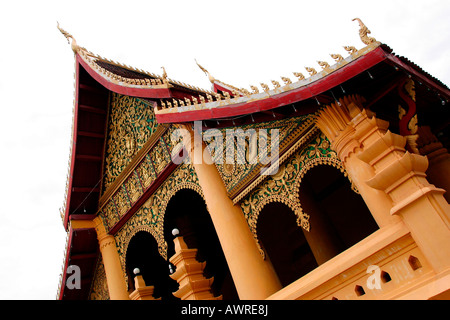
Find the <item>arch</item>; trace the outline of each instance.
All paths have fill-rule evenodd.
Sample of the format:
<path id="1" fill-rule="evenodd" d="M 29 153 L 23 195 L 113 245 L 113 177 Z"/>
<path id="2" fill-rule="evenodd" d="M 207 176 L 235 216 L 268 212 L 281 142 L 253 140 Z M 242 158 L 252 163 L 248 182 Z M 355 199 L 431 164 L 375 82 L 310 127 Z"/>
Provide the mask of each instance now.
<path id="1" fill-rule="evenodd" d="M 135 268 L 139 268 L 141 274 L 147 286 L 154 286 L 154 291 L 153 295 L 155 298 L 168 299 L 175 299 L 171 293 L 175 290 L 177 285 L 169 276 L 169 271 L 167 262 L 159 255 L 157 242 L 153 236 L 143 228 L 135 233 L 128 244 L 125 259 L 125 269 L 129 291 L 131 293 L 135 288 L 133 280 L 135 276 L 133 272 Z"/>
<path id="2" fill-rule="evenodd" d="M 296 217 L 296 223 L 304 229 L 309 231 L 309 216 L 303 212 L 299 202 L 291 199 L 286 196 L 282 195 L 272 195 L 263 199 L 255 208 L 255 214 L 249 219 L 247 219 L 249 226 L 261 255 L 266 260 L 266 253 L 261 244 L 260 240 L 258 236 L 258 223 L 261 212 L 267 204 L 276 203 L 281 203 L 285 205 L 290 209 Z"/>
<path id="3" fill-rule="evenodd" d="M 356 193 L 358 192 L 355 186 L 348 176 L 342 164 L 335 151 L 330 148 L 330 143 L 324 135 L 321 133 L 312 138 L 311 142 L 302 149 L 293 155 L 280 166 L 277 173 L 270 176 L 263 182 L 248 196 L 243 200 L 240 204 L 256 242 L 260 249 L 261 254 L 264 258 L 264 251 L 260 245 L 257 234 L 257 222 L 261 211 L 266 204 L 275 201 L 283 203 L 289 206 L 294 212 L 297 217 L 297 224 L 308 232 L 310 226 L 308 213 L 304 211 L 299 200 L 299 190 L 304 176 L 312 169 L 318 166 L 327 166 L 334 167 L 346 176 L 350 182 L 352 190 Z"/>
<path id="4" fill-rule="evenodd" d="M 167 253 L 169 258 L 175 253 L 172 232 L 173 228 L 179 229 L 181 235 L 189 248 L 197 249 L 197 260 L 200 262 L 207 262 L 203 273 L 206 278 L 214 278 L 211 288 L 213 294 L 215 297 L 222 295 L 223 299 L 238 299 L 237 293 L 217 234 L 203 197 L 196 191 L 189 188 L 185 188 L 176 191 L 167 203 L 164 215 L 164 238 L 168 244 Z"/>
<path id="5" fill-rule="evenodd" d="M 191 190 L 195 192 L 205 201 L 202 189 L 199 185 L 191 182 L 186 182 L 177 184 L 167 189 L 167 195 L 165 196 L 163 201 L 161 201 L 159 210 L 162 214 L 159 215 L 158 221 L 160 226 L 159 228 L 160 232 L 158 236 L 163 240 L 164 246 L 160 247 L 160 253 L 164 258 L 168 258 L 168 243 L 165 239 L 164 234 L 164 230 L 166 229 L 165 224 L 165 216 L 167 211 L 167 207 L 169 203 L 176 194 L 178 192 L 182 190 Z M 204 202 L 204 203 L 206 207 L 206 202 Z"/>
<path id="6" fill-rule="evenodd" d="M 293 210 L 285 203 L 275 201 L 271 201 L 264 205 L 257 223 L 258 237 L 263 248 L 266 254 L 266 258 L 270 260 L 278 276 L 283 287 L 288 285 L 317 267 L 317 263 L 305 236 L 308 232 L 300 227 L 296 221 L 296 216 Z"/>
<path id="7" fill-rule="evenodd" d="M 285 192 L 269 195 L 258 203 L 254 208 L 257 214 L 252 217 L 250 226 L 256 234 L 255 239 L 260 247 L 264 257 L 270 259 L 284 287 L 363 239 L 379 228 L 363 200 L 352 188 L 348 178 L 339 166 L 319 165 L 318 161 L 315 165 L 311 165 L 303 172 L 301 184 L 297 181 L 297 192 L 293 193 Z M 301 224 L 299 214 L 303 216 L 303 220 L 307 221 L 307 227 Z"/>
<path id="8" fill-rule="evenodd" d="M 124 244 L 124 250 L 123 250 L 125 257 L 126 257 L 128 250 L 128 249 L 130 242 L 137 233 L 142 232 L 146 232 L 150 234 L 154 239 L 156 242 L 156 237 L 154 229 L 153 229 L 146 225 L 141 225 L 139 226 L 134 228 L 128 235 L 127 241 Z M 126 266 L 126 260 L 124 260 L 123 266 Z M 126 271 L 126 270 L 127 269 L 123 270 Z"/>
<path id="9" fill-rule="evenodd" d="M 304 176 L 298 192 L 299 201 L 304 211 L 310 216 L 311 224 L 311 230 L 315 225 L 320 225 L 321 231 L 328 239 L 328 244 L 334 246 L 334 254 L 340 253 L 363 239 L 378 229 L 378 226 L 371 213 L 361 196 L 354 192 L 351 182 L 343 171 L 338 168 L 327 166 L 316 166 L 309 169 Z M 328 259 L 334 255 L 330 253 Z"/>
<path id="10" fill-rule="evenodd" d="M 195 191 L 203 198 L 203 192 L 198 184 L 195 172 L 191 165 L 181 164 L 166 180 L 146 201 L 142 206 L 127 222 L 114 236 L 119 254 L 123 273 L 127 280 L 125 256 L 132 237 L 141 231 L 145 231 L 152 235 L 157 243 L 159 253 L 164 260 L 167 260 L 167 244 L 164 238 L 164 215 L 166 211 L 167 204 L 177 191 L 184 189 L 190 189 Z"/>

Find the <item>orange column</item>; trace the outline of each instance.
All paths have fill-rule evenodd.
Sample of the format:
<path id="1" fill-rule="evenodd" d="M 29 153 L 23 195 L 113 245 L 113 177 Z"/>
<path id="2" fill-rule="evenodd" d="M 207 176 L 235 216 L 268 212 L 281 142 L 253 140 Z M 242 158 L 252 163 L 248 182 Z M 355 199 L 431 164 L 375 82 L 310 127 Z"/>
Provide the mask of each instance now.
<path id="1" fill-rule="evenodd" d="M 352 182 L 357 188 L 359 193 L 364 200 L 372 215 L 380 228 L 399 221 L 399 217 L 391 216 L 390 211 L 392 204 L 392 200 L 382 191 L 373 188 L 367 185 L 366 181 L 372 178 L 375 174 L 374 169 L 369 165 L 358 158 L 358 154 L 363 149 L 365 144 L 369 143 L 378 136 L 383 135 L 387 128 L 388 123 L 375 118 L 367 113 L 362 107 L 363 99 L 358 96 L 348 96 L 333 104 L 324 108 L 317 113 L 317 117 L 316 124 L 327 137 L 330 140 L 332 149 L 336 151 L 346 171 Z"/>
<path id="2" fill-rule="evenodd" d="M 306 181 L 302 181 L 300 189 L 300 201 L 302 208 L 310 217 L 310 223 L 311 227 L 309 231 L 302 231 L 305 237 L 318 265 L 321 265 L 343 251 L 344 246 L 327 218 L 317 204 L 317 202 L 314 198 L 311 188 Z"/>
<path id="3" fill-rule="evenodd" d="M 281 289 L 281 285 L 270 261 L 264 260 L 261 255 L 242 211 L 239 205 L 234 205 L 229 197 L 221 177 L 199 133 L 196 139 L 192 128 L 183 125 L 183 141 L 193 164 L 201 187 L 203 191 L 208 210 L 223 250 L 240 299 L 247 300 L 253 299 L 258 300 L 264 299 Z"/>
<path id="4" fill-rule="evenodd" d="M 431 131 L 430 127 L 425 126 L 419 128 L 417 132 L 419 136 L 417 142 L 420 154 L 427 156 L 429 162 L 429 166 L 426 172 L 429 181 L 438 187 L 447 191 L 444 196 L 450 204 L 450 155 L 448 151 L 436 137 Z"/>
<path id="5" fill-rule="evenodd" d="M 107 234 L 101 219 L 97 217 L 94 220 L 96 232 L 103 261 L 107 281 L 110 299 L 113 300 L 129 300 L 129 296 L 127 291 L 127 287 L 120 261 L 114 237 L 111 235 Z"/>

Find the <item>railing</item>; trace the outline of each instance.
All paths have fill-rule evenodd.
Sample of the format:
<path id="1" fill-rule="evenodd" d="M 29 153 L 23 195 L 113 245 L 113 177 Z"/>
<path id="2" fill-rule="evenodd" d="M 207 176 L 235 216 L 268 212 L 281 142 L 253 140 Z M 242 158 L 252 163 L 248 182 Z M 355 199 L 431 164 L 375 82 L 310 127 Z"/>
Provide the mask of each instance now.
<path id="1" fill-rule="evenodd" d="M 317 268 L 311 272 L 272 295 L 267 299 L 274 300 L 347 300 L 370 299 L 406 299 L 410 297 L 425 299 L 430 297 L 422 295 L 425 292 L 419 292 L 424 283 L 437 280 L 436 275 L 409 233 L 403 222 L 380 229 L 355 245 Z M 450 277 L 450 272 L 446 277 Z"/>

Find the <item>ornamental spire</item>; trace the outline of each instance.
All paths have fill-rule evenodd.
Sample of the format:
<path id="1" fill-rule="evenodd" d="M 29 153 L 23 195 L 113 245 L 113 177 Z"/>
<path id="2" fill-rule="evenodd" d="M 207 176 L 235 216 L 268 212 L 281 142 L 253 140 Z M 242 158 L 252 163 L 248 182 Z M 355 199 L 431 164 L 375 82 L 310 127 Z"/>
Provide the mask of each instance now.
<path id="1" fill-rule="evenodd" d="M 355 18 L 351 21 L 358 21 L 358 22 L 360 26 L 359 34 L 362 42 L 367 45 L 369 45 L 377 41 L 376 40 L 376 39 L 367 35 L 371 33 L 371 32 L 361 20 L 362 19 L 356 18 Z"/>
<path id="2" fill-rule="evenodd" d="M 196 59 L 195 60 L 195 61 L 198 66 L 208 77 L 211 83 L 214 83 L 215 79 L 205 68 L 198 63 Z"/>
<path id="3" fill-rule="evenodd" d="M 77 53 L 80 48 L 77 44 L 75 38 L 69 33 L 63 29 L 59 26 L 59 22 L 57 22 L 57 27 L 59 31 L 63 34 L 66 39 L 67 39 L 68 43 L 70 43 L 70 40 L 68 39 L 72 39 L 71 46 L 72 49 L 74 53 Z"/>

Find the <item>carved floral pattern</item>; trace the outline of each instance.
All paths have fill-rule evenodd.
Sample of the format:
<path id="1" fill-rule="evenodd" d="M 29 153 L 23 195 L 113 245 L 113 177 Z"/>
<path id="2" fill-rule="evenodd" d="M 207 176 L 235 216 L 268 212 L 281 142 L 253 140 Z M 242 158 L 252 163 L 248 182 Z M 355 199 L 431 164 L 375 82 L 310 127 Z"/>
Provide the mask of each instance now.
<path id="1" fill-rule="evenodd" d="M 188 164 L 181 164 L 164 182 L 150 197 L 143 205 L 127 222 L 117 233 L 115 237 L 123 269 L 125 275 L 125 261 L 128 245 L 132 237 L 139 231 L 147 231 L 154 237 L 158 245 L 158 249 L 161 256 L 167 260 L 167 244 L 164 238 L 164 218 L 167 206 L 170 200 L 179 190 L 186 189 L 191 189 L 197 192 L 203 197 L 203 192 L 198 182 L 198 178 L 192 165 Z"/>
<path id="2" fill-rule="evenodd" d="M 90 296 L 90 300 L 109 300 L 109 294 L 107 281 L 103 263 L 100 255 L 97 265 L 92 286 L 91 289 Z"/>
<path id="3" fill-rule="evenodd" d="M 293 155 L 281 166 L 276 174 L 270 176 L 256 188 L 250 195 L 243 199 L 240 204 L 247 221 L 260 250 L 261 255 L 265 258 L 265 253 L 262 248 L 258 239 L 257 232 L 257 223 L 260 213 L 266 204 L 273 202 L 280 202 L 285 204 L 292 209 L 297 217 L 297 224 L 304 229 L 310 231 L 309 215 L 302 210 L 299 200 L 299 189 L 302 178 L 309 169 L 319 164 L 331 165 L 339 169 L 344 173 L 344 169 L 335 151 L 330 149 L 330 143 L 323 134 L 319 134 L 314 137 L 312 141 Z"/>
<path id="4" fill-rule="evenodd" d="M 103 192 L 110 186 L 123 170 L 130 162 L 133 157 L 142 147 L 151 135 L 156 130 L 157 124 L 154 114 L 153 107 L 148 103 L 138 98 L 112 93 L 110 111 L 108 125 L 108 138 L 104 171 Z"/>
<path id="5" fill-rule="evenodd" d="M 267 149 L 267 153 L 270 157 L 270 152 L 272 132 L 273 129 L 279 129 L 279 141 L 280 147 L 293 131 L 301 127 L 313 118 L 309 115 L 304 116 L 287 119 L 279 120 L 256 124 L 251 124 L 238 127 L 237 129 L 242 130 L 242 135 L 245 139 L 245 148 L 238 148 L 236 144 L 230 146 L 234 141 L 226 138 L 226 131 L 236 129 L 234 128 L 224 128 L 220 130 L 223 139 L 230 147 L 234 149 L 234 163 L 229 163 L 225 160 L 227 144 L 223 143 L 223 157 L 222 161 L 217 161 L 218 155 L 215 154 L 216 141 L 213 137 L 213 131 L 205 131 L 203 137 L 227 189 L 229 193 L 236 189 L 245 177 L 249 175 L 252 171 L 260 165 L 261 159 L 258 158 L 258 141 L 266 143 Z M 262 129 L 267 131 L 267 136 L 260 135 L 258 131 Z M 249 148 L 252 143 L 253 148 Z"/>

